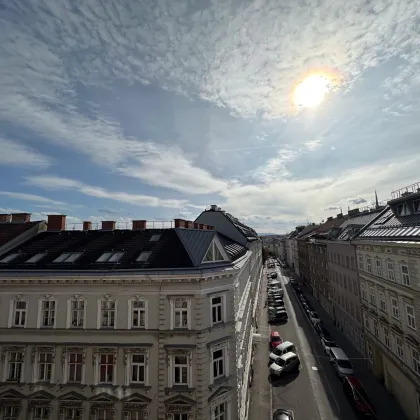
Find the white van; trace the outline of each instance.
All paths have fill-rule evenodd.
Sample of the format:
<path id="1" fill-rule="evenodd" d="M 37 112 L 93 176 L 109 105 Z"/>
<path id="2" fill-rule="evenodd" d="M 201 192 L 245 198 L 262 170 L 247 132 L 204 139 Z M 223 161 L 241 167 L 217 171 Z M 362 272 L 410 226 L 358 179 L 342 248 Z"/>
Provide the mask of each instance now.
<path id="1" fill-rule="evenodd" d="M 295 353 L 296 353 L 296 347 L 292 342 L 288 341 L 284 341 L 284 342 L 275 347 L 271 353 L 270 351 L 269 358 L 269 364 L 273 363 L 280 357 L 285 354 L 290 352 Z"/>
<path id="2" fill-rule="evenodd" d="M 335 347 L 331 347 L 329 354 L 330 360 L 338 376 L 341 377 L 354 374 L 354 370 L 352 365 L 349 360 L 348 356 L 346 354 L 341 348 Z"/>

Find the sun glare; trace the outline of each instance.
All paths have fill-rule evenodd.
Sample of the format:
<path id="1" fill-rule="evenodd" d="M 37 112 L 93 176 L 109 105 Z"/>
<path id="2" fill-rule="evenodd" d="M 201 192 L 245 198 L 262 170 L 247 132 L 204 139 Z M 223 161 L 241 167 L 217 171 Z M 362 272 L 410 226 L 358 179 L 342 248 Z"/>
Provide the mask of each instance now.
<path id="1" fill-rule="evenodd" d="M 295 104 L 299 107 L 303 107 L 307 108 L 314 107 L 320 104 L 324 99 L 329 90 L 329 88 L 331 81 L 329 78 L 323 75 L 312 75 L 307 77 L 301 82 L 296 86 L 294 93 L 294 100 Z"/>

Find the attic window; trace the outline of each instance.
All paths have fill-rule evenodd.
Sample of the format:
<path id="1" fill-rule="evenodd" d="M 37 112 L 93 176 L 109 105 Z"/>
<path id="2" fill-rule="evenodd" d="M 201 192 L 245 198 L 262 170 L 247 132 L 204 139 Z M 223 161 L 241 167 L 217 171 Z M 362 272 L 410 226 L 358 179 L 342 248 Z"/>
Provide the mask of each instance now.
<path id="1" fill-rule="evenodd" d="M 124 252 L 105 252 L 95 261 L 98 262 L 103 263 L 108 262 L 117 262 L 121 259 L 124 254 Z"/>
<path id="2" fill-rule="evenodd" d="M 21 254 L 17 253 L 13 253 L 15 254 L 11 254 L 7 256 L 1 260 L 0 259 L 0 263 L 6 263 L 10 262 L 16 258 Z"/>
<path id="3" fill-rule="evenodd" d="M 414 212 L 416 213 L 420 213 L 420 200 L 415 200 L 413 203 L 414 208 Z"/>
<path id="4" fill-rule="evenodd" d="M 214 241 L 213 241 L 208 250 L 203 260 L 203 263 L 215 262 L 220 261 L 225 261 L 225 259 L 222 254 L 220 250 Z"/>
<path id="5" fill-rule="evenodd" d="M 402 203 L 397 206 L 397 212 L 398 216 L 406 216 L 411 214 L 409 209 L 406 203 Z"/>
<path id="6" fill-rule="evenodd" d="M 138 262 L 146 262 L 149 258 L 151 254 L 151 252 L 149 251 L 142 251 L 136 260 Z"/>
<path id="7" fill-rule="evenodd" d="M 77 252 L 73 253 L 64 253 L 62 254 L 53 261 L 55 263 L 61 263 L 65 262 L 66 263 L 71 263 L 76 261 L 82 254 L 81 252 Z"/>
<path id="8" fill-rule="evenodd" d="M 156 234 L 152 236 L 149 241 L 159 241 L 159 240 L 161 236 L 161 234 Z"/>
<path id="9" fill-rule="evenodd" d="M 26 263 L 35 263 L 42 259 L 45 255 L 46 257 L 46 253 L 37 253 L 26 261 Z"/>

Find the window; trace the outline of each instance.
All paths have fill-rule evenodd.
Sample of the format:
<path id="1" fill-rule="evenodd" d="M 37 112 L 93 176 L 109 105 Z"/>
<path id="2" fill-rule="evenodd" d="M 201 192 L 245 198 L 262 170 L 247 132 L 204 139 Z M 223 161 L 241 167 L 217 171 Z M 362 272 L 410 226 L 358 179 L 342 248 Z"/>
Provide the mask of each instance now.
<path id="1" fill-rule="evenodd" d="M 159 241 L 159 240 L 161 236 L 160 234 L 155 234 L 154 236 L 153 234 L 149 241 L 156 242 L 154 241 Z"/>
<path id="2" fill-rule="evenodd" d="M 350 264 L 349 260 L 349 256 L 346 256 L 346 267 L 349 268 Z"/>
<path id="3" fill-rule="evenodd" d="M 370 321 L 368 316 L 366 315 L 364 316 L 365 322 L 365 327 L 369 332 L 370 330 Z"/>
<path id="4" fill-rule="evenodd" d="M 32 420 L 48 420 L 51 411 L 49 407 L 34 407 L 33 411 L 33 415 Z"/>
<path id="5" fill-rule="evenodd" d="M 372 273 L 372 260 L 370 256 L 367 256 L 366 259 L 367 271 L 370 273 Z"/>
<path id="6" fill-rule="evenodd" d="M 11 326 L 14 327 L 24 327 L 26 326 L 27 314 L 27 306 L 28 304 L 26 300 L 15 300 L 11 302 L 13 306 L 12 321 Z"/>
<path id="7" fill-rule="evenodd" d="M 103 328 L 115 328 L 116 324 L 115 320 L 116 316 L 116 301 L 114 300 L 108 299 L 106 300 L 101 300 L 100 303 L 100 327 Z"/>
<path id="8" fill-rule="evenodd" d="M 15 259 L 16 258 L 21 254 L 18 253 L 12 253 L 14 254 L 9 254 L 9 255 L 0 260 L 0 263 L 8 263 Z"/>
<path id="9" fill-rule="evenodd" d="M 386 300 L 384 292 L 381 292 L 380 290 L 379 294 L 380 304 L 380 308 L 381 310 L 386 312 Z"/>
<path id="10" fill-rule="evenodd" d="M 358 255 L 358 267 L 360 270 L 364 270 L 364 266 L 363 257 L 362 255 Z"/>
<path id="11" fill-rule="evenodd" d="M 367 354 L 369 362 L 373 364 L 374 363 L 374 359 L 373 348 L 371 344 L 372 343 L 367 343 Z"/>
<path id="12" fill-rule="evenodd" d="M 404 360 L 404 353 L 403 342 L 401 338 L 400 337 L 396 337 L 396 342 L 397 354 L 400 359 Z"/>
<path id="13" fill-rule="evenodd" d="M 82 420 L 82 415 L 83 411 L 81 409 L 77 408 L 65 408 L 64 411 L 64 419 L 67 420 Z"/>
<path id="14" fill-rule="evenodd" d="M 68 353 L 67 360 L 67 382 L 74 383 L 82 383 L 83 374 L 84 360 L 84 355 L 82 351 L 74 352 Z"/>
<path id="15" fill-rule="evenodd" d="M 4 412 L 3 419 L 6 420 L 18 420 L 19 414 L 19 407 L 17 406 L 5 406 L 4 408 Z"/>
<path id="16" fill-rule="evenodd" d="M 145 420 L 146 417 L 144 415 L 144 410 L 139 410 L 135 409 L 133 410 L 127 411 L 127 415 L 124 418 L 124 420 Z"/>
<path id="17" fill-rule="evenodd" d="M 378 322 L 375 318 L 373 321 L 373 326 L 374 334 L 377 338 L 379 335 L 379 331 Z"/>
<path id="18" fill-rule="evenodd" d="M 37 253 L 26 261 L 26 263 L 35 263 L 42 259 L 42 258 L 48 254 L 44 253 Z"/>
<path id="19" fill-rule="evenodd" d="M 351 268 L 355 269 L 353 268 L 355 268 L 355 260 L 353 256 L 351 258 Z"/>
<path id="20" fill-rule="evenodd" d="M 136 262 L 147 262 L 151 254 L 151 252 L 149 251 L 142 251 L 136 260 Z"/>
<path id="21" fill-rule="evenodd" d="M 125 252 L 104 252 L 96 261 L 96 262 L 105 263 L 105 262 L 116 263 L 123 257 L 124 253 Z"/>
<path id="22" fill-rule="evenodd" d="M 399 216 L 406 216 L 411 214 L 410 210 L 407 204 L 406 203 L 402 203 L 397 206 L 397 212 Z"/>
<path id="23" fill-rule="evenodd" d="M 70 314 L 69 323 L 68 327 L 73 328 L 82 328 L 84 327 L 85 317 L 85 301 L 84 299 L 80 299 L 74 298 L 76 299 L 71 299 L 69 302 L 70 310 Z"/>
<path id="24" fill-rule="evenodd" d="M 190 305 L 188 300 L 182 299 L 178 299 L 171 301 L 173 308 L 173 328 L 189 328 L 189 323 L 190 325 L 189 318 L 190 318 L 189 313 L 189 307 Z"/>
<path id="25" fill-rule="evenodd" d="M 53 328 L 55 327 L 56 313 L 56 308 L 57 304 L 55 300 L 42 300 L 41 303 L 41 313 L 40 326 L 46 328 Z"/>
<path id="26" fill-rule="evenodd" d="M 360 285 L 362 298 L 367 299 L 366 286 L 364 283 L 361 283 Z"/>
<path id="27" fill-rule="evenodd" d="M 404 264 L 401 265 L 402 280 L 402 284 L 406 286 L 409 286 L 410 284 L 410 278 L 409 273 L 408 266 Z"/>
<path id="28" fill-rule="evenodd" d="M 224 321 L 224 317 L 223 298 L 222 296 L 216 296 L 211 298 L 211 304 L 212 320 L 212 324 L 214 324 L 219 323 Z"/>
<path id="29" fill-rule="evenodd" d="M 96 410 L 97 416 L 95 420 L 114 420 L 114 415 L 113 410 L 109 409 L 98 409 L 97 412 Z"/>
<path id="30" fill-rule="evenodd" d="M 358 296 L 358 291 L 357 284 L 356 280 L 353 280 L 353 290 L 355 295 Z"/>
<path id="31" fill-rule="evenodd" d="M 349 277 L 348 282 L 348 288 L 350 292 L 354 291 L 352 289 L 352 281 Z"/>
<path id="32" fill-rule="evenodd" d="M 100 354 L 99 357 L 99 383 L 113 383 L 114 377 L 114 354 Z"/>
<path id="33" fill-rule="evenodd" d="M 130 310 L 129 317 L 130 323 L 129 328 L 146 328 L 147 305 L 147 301 L 144 299 L 134 299 L 129 302 L 129 312 Z"/>
<path id="34" fill-rule="evenodd" d="M 377 258 L 376 261 L 376 274 L 380 277 L 382 277 L 382 263 L 381 259 Z"/>
<path id="35" fill-rule="evenodd" d="M 391 298 L 392 314 L 392 315 L 395 319 L 399 319 L 399 309 L 398 302 L 396 298 Z"/>
<path id="36" fill-rule="evenodd" d="M 416 200 L 413 202 L 414 212 L 415 213 L 420 213 L 420 200 Z"/>
<path id="37" fill-rule="evenodd" d="M 385 328 L 383 329 L 384 333 L 384 342 L 386 346 L 386 347 L 390 348 L 391 347 L 390 342 L 389 332 L 387 328 Z"/>
<path id="38" fill-rule="evenodd" d="M 418 351 L 413 348 L 412 349 L 412 363 L 413 369 L 419 376 L 420 374 L 420 355 Z"/>
<path id="39" fill-rule="evenodd" d="M 131 357 L 131 363 L 130 370 L 131 368 L 130 377 L 130 383 L 145 383 L 146 373 L 146 358 L 145 354 L 132 354 Z"/>
<path id="40" fill-rule="evenodd" d="M 42 382 L 50 382 L 52 378 L 53 358 L 53 353 L 49 352 L 38 352 L 37 357 L 37 370 L 36 374 L 37 374 L 36 380 Z"/>
<path id="41" fill-rule="evenodd" d="M 174 376 L 173 385 L 188 385 L 188 374 L 189 368 L 188 359 L 187 355 L 175 355 L 174 358 L 174 362 L 173 366 L 174 372 Z"/>
<path id="42" fill-rule="evenodd" d="M 212 412 L 212 420 L 226 420 L 228 419 L 227 410 L 227 403 L 225 402 L 216 406 Z"/>
<path id="43" fill-rule="evenodd" d="M 392 261 L 387 261 L 388 277 L 389 280 L 394 281 L 395 281 L 394 270 L 394 265 Z"/>
<path id="44" fill-rule="evenodd" d="M 371 285 L 370 287 L 370 302 L 372 305 L 376 305 L 376 300 L 375 291 L 373 287 Z"/>
<path id="45" fill-rule="evenodd" d="M 213 241 L 209 247 L 207 251 L 203 260 L 203 263 L 215 262 L 220 261 L 225 261 L 225 259 L 221 250 L 220 249 L 218 243 L 217 245 L 215 241 Z"/>
<path id="46" fill-rule="evenodd" d="M 414 307 L 410 305 L 406 305 L 406 309 L 407 323 L 410 328 L 415 329 L 416 329 Z"/>
<path id="47" fill-rule="evenodd" d="M 212 353 L 212 377 L 213 381 L 219 378 L 226 376 L 225 362 L 226 357 L 225 356 L 226 348 L 219 348 L 221 349 L 214 350 Z"/>
<path id="48" fill-rule="evenodd" d="M 22 379 L 23 367 L 24 355 L 23 351 L 17 351 L 15 352 L 9 352 L 7 355 L 7 361 L 8 365 L 7 374 L 7 381 L 13 381 L 20 382 Z"/>
<path id="49" fill-rule="evenodd" d="M 52 262 L 56 263 L 72 263 L 76 261 L 82 254 L 82 252 L 77 252 L 73 253 L 63 253 Z"/>

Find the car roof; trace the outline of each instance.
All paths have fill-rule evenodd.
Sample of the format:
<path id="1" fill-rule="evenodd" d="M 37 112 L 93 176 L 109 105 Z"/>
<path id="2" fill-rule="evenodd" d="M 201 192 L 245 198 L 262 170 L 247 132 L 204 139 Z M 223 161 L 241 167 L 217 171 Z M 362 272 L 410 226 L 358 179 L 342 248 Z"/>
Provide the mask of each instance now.
<path id="1" fill-rule="evenodd" d="M 280 337 L 280 335 L 278 331 L 274 331 L 272 332 L 271 332 L 270 336 L 273 337 Z"/>
<path id="2" fill-rule="evenodd" d="M 330 350 L 334 355 L 336 357 L 341 360 L 349 360 L 348 357 L 344 351 L 344 350 L 338 347 L 331 347 Z"/>
<path id="3" fill-rule="evenodd" d="M 288 410 L 282 409 L 276 409 L 273 415 L 273 420 L 292 420 L 294 419 L 293 412 Z"/>
<path id="4" fill-rule="evenodd" d="M 279 357 L 282 358 L 280 359 L 286 360 L 292 357 L 297 357 L 297 355 L 293 352 L 289 352 Z"/>
<path id="5" fill-rule="evenodd" d="M 352 375 L 349 375 L 345 378 L 353 387 L 358 388 L 363 388 L 362 384 L 360 382 L 356 377 Z"/>
<path id="6" fill-rule="evenodd" d="M 289 341 L 285 341 L 276 347 L 278 348 L 276 349 L 283 349 L 290 346 L 294 346 L 295 345 L 291 342 Z"/>

